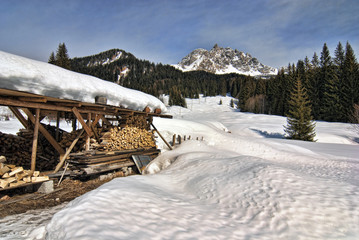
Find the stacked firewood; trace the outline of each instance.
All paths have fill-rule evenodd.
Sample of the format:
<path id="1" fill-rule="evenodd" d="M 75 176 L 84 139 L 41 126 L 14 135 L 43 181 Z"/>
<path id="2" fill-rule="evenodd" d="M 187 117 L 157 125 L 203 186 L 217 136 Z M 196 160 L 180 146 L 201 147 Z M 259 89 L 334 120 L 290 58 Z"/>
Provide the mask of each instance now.
<path id="1" fill-rule="evenodd" d="M 101 133 L 101 142 L 93 144 L 98 149 L 110 151 L 123 150 L 129 150 L 142 148 L 146 149 L 156 147 L 152 132 L 149 130 L 150 126 L 146 118 L 143 116 L 135 115 L 137 116 L 130 116 L 122 120 L 120 126 L 111 128 L 108 132 Z"/>
<path id="2" fill-rule="evenodd" d="M 122 150 L 127 150 L 143 148 L 146 149 L 156 147 L 155 142 L 153 138 L 153 134 L 150 131 L 136 127 L 131 127 L 129 126 L 124 128 L 117 127 L 111 128 L 109 132 L 106 132 L 101 138 L 102 141 L 101 144 L 105 149 L 109 151 Z"/>
<path id="3" fill-rule="evenodd" d="M 2 133 L 0 131 L 0 155 L 2 155 L 6 157 L 9 164 L 15 164 L 22 165 L 28 167 L 30 167 L 31 162 L 31 156 L 32 142 L 25 138 L 21 137 L 15 135 Z"/>
<path id="4" fill-rule="evenodd" d="M 54 148 L 44 136 L 40 133 L 39 135 L 37 148 L 36 159 L 36 169 L 43 171 L 46 170 L 52 170 L 56 165 L 58 161 L 59 156 L 57 152 Z M 17 135 L 27 140 L 28 144 L 28 152 L 26 155 L 25 161 L 18 162 L 20 161 L 11 162 L 14 164 L 26 167 L 26 168 L 30 168 L 30 163 L 32 147 L 33 135 L 33 130 L 25 129 L 20 129 Z M 55 127 L 48 125 L 43 125 L 50 134 L 55 138 L 56 133 Z M 64 132 L 60 131 L 60 138 L 63 133 Z"/>
<path id="5" fill-rule="evenodd" d="M 65 132 L 62 134 L 62 138 L 59 144 L 60 144 L 61 147 L 65 149 L 69 147 L 75 139 L 81 130 L 77 130 L 69 133 Z M 78 141 L 72 151 L 73 152 L 77 152 L 83 150 L 86 140 L 86 134 L 83 134 L 81 138 Z"/>
<path id="6" fill-rule="evenodd" d="M 124 122 L 122 123 L 122 127 L 135 127 L 148 130 L 150 129 L 150 125 L 145 117 L 140 115 L 136 115 L 134 116 L 130 116 L 124 119 Z"/>
<path id="7" fill-rule="evenodd" d="M 0 154 L 6 157 L 9 164 L 21 166 L 25 168 L 30 168 L 31 164 L 31 157 L 33 138 L 33 130 L 21 129 L 16 135 L 0 133 Z M 36 169 L 43 171 L 52 169 L 56 166 L 59 157 L 57 152 L 45 138 L 41 133 L 39 136 L 36 156 Z"/>
<path id="8" fill-rule="evenodd" d="M 14 187 L 28 183 L 32 183 L 41 182 L 49 180 L 49 176 L 40 176 L 40 172 L 38 171 L 31 172 L 30 170 L 24 170 L 24 168 L 11 164 L 7 164 L 7 162 L 5 156 L 0 156 L 0 188 Z"/>

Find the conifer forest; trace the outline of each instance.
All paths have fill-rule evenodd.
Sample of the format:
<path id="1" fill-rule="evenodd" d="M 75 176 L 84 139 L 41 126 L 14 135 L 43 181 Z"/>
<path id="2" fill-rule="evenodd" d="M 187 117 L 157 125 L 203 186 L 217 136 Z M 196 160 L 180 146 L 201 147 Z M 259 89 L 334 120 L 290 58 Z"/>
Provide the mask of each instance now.
<path id="1" fill-rule="evenodd" d="M 146 60 L 138 59 L 130 53 L 118 49 L 114 49 L 92 56 L 70 59 L 70 67 L 66 67 L 74 71 L 95 76 L 108 81 L 114 82 L 126 87 L 142 91 L 158 97 L 162 94 L 170 95 L 170 105 L 178 105 L 186 107 L 185 98 L 198 98 L 200 93 L 206 96 L 224 95 L 229 94 L 238 99 L 238 107 L 241 111 L 286 116 L 290 115 L 290 109 L 291 93 L 295 91 L 296 81 L 300 80 L 308 98 L 308 108 L 313 119 L 335 122 L 351 122 L 355 106 L 359 104 L 359 66 L 351 45 L 347 42 L 344 47 L 339 41 L 333 56 L 329 51 L 328 47 L 325 43 L 320 54 L 314 53 L 311 58 L 307 57 L 279 70 L 277 75 L 265 79 L 236 74 L 230 74 L 218 75 L 203 71 L 182 72 L 169 65 L 152 63 Z M 48 62 L 58 65 L 66 63 L 61 57 L 69 58 L 64 43 L 59 45 L 56 56 L 52 53 Z M 118 60 L 105 64 L 89 64 L 113 56 L 117 52 L 123 52 Z M 125 69 L 127 73 L 123 75 Z"/>

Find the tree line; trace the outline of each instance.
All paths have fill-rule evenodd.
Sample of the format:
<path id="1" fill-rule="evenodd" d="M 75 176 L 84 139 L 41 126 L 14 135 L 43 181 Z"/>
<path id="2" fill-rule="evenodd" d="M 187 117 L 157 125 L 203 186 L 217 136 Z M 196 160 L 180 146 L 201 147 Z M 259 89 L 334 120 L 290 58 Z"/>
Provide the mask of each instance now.
<path id="1" fill-rule="evenodd" d="M 218 75 L 202 71 L 182 72 L 169 65 L 155 64 L 146 60 L 140 60 L 131 54 L 119 49 L 114 49 L 95 55 L 82 58 L 68 58 L 65 44 L 60 44 L 56 54 L 52 53 L 48 62 L 65 67 L 74 71 L 95 76 L 108 81 L 114 82 L 126 87 L 142 91 L 158 97 L 162 94 L 170 95 L 170 105 L 186 106 L 184 98 L 198 98 L 200 93 L 206 96 L 224 95 L 229 94 L 238 99 L 238 107 L 243 111 L 287 116 L 290 112 L 291 95 L 295 88 L 297 80 L 300 80 L 306 92 L 310 106 L 311 116 L 317 120 L 350 122 L 355 104 L 359 104 L 359 77 L 358 64 L 353 50 L 349 43 L 346 43 L 345 50 L 340 41 L 335 50 L 335 56 L 331 57 L 328 47 L 325 43 L 319 57 L 315 52 L 311 60 L 307 57 L 303 60 L 298 60 L 297 64 L 289 64 L 287 68 L 279 70 L 277 75 L 269 79 L 259 79 L 249 76 L 233 74 Z M 102 65 L 87 64 L 113 57 L 118 50 L 122 52 L 121 58 L 111 63 Z M 125 69 L 129 71 L 124 75 L 120 73 Z M 62 58 L 69 59 L 69 65 Z"/>
<path id="2" fill-rule="evenodd" d="M 297 79 L 301 81 L 307 92 L 308 98 L 311 104 L 311 108 L 312 116 L 317 120 L 347 122 L 351 122 L 355 104 L 359 104 L 359 67 L 353 49 L 348 42 L 344 49 L 340 41 L 335 50 L 335 56 L 331 57 L 328 47 L 324 43 L 320 57 L 315 53 L 310 61 L 307 56 L 304 60 L 298 60 L 297 65 L 289 64 L 287 69 L 282 68 L 276 76 L 266 81 L 247 81 L 242 87 L 239 94 L 240 105 L 241 111 L 248 111 L 256 113 L 262 113 L 287 116 L 289 112 L 289 103 L 291 93 L 295 87 Z"/>

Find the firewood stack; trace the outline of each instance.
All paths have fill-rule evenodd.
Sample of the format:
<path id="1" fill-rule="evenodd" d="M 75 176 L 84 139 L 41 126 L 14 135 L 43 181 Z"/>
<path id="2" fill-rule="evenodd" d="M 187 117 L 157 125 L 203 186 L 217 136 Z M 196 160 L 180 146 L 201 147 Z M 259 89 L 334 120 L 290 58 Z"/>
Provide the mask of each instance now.
<path id="1" fill-rule="evenodd" d="M 109 131 L 102 134 L 100 146 L 99 148 L 104 150 L 111 151 L 125 150 L 140 149 L 140 148 L 147 149 L 151 148 L 156 147 L 152 132 L 149 130 L 150 126 L 147 120 L 142 116 L 131 116 L 126 119 L 125 124 L 118 127 L 112 127 Z"/>
<path id="2" fill-rule="evenodd" d="M 7 164 L 7 162 L 5 156 L 0 156 L 0 188 L 14 187 L 28 183 L 32 183 L 41 182 L 49 180 L 49 176 L 40 176 L 40 172 L 35 170 L 32 174 L 30 170 L 24 170 L 24 168 L 11 164 Z"/>
<path id="3" fill-rule="evenodd" d="M 20 166 L 29 169 L 31 165 L 31 156 L 33 136 L 33 130 L 24 129 L 20 129 L 16 137 L 16 135 L 0 133 L 0 155 L 6 156 L 8 164 Z M 39 138 L 38 143 L 36 157 L 36 169 L 42 171 L 50 170 L 54 169 L 58 161 L 59 156 L 55 149 L 51 145 L 45 138 L 42 134 L 39 134 Z M 48 129 L 52 126 L 43 126 Z M 54 134 L 51 130 L 49 132 Z"/>
<path id="4" fill-rule="evenodd" d="M 81 130 L 77 130 L 69 133 L 66 132 L 62 134 L 62 138 L 59 144 L 60 144 L 61 147 L 65 149 L 69 147 L 75 139 Z M 73 152 L 77 152 L 83 150 L 84 148 L 85 143 L 86 139 L 86 134 L 83 134 L 82 136 L 76 144 L 72 151 Z"/>

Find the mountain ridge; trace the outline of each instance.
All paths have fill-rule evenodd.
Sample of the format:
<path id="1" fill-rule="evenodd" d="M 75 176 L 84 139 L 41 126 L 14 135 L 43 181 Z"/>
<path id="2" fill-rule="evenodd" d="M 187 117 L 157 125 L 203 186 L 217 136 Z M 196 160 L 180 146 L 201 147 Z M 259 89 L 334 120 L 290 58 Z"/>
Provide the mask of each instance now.
<path id="1" fill-rule="evenodd" d="M 171 65 L 178 69 L 185 72 L 190 71 L 196 71 L 200 70 L 218 74 L 237 73 L 251 76 L 274 75 L 278 73 L 277 69 L 263 64 L 259 62 L 257 58 L 252 57 L 250 54 L 239 51 L 237 49 L 233 49 L 229 47 L 225 48 L 219 47 L 216 43 L 213 48 L 209 51 L 205 49 L 201 48 L 196 49 L 182 59 L 178 64 Z"/>

